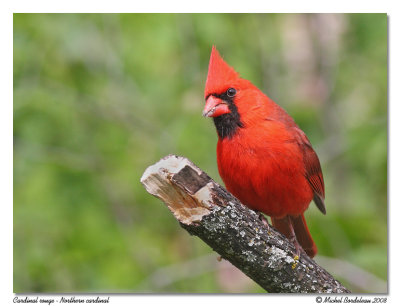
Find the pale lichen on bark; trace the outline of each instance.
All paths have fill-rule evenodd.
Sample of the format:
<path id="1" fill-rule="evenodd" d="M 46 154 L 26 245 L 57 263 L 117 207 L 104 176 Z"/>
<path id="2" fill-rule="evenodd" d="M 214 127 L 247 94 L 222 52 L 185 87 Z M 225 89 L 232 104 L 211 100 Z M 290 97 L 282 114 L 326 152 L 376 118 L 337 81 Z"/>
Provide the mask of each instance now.
<path id="1" fill-rule="evenodd" d="M 267 229 L 256 213 L 243 205 L 239 201 L 223 188 L 212 180 L 209 176 L 186 158 L 170 155 L 148 168 L 143 175 L 141 181 L 149 193 L 153 194 L 164 202 L 179 222 L 181 226 L 191 234 L 197 236 L 203 240 L 224 258 L 229 261 L 269 292 L 303 292 L 326 293 L 346 293 L 351 292 L 333 278 L 329 273 L 319 266 L 303 252 L 299 259 L 295 259 L 295 247 L 281 234 L 271 227 Z"/>

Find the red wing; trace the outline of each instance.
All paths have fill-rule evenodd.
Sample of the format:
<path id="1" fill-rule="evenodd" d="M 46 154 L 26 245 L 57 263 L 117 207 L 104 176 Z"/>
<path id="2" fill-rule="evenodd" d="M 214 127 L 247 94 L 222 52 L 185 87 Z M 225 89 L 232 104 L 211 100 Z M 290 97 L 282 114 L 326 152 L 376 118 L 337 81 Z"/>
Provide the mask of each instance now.
<path id="1" fill-rule="evenodd" d="M 297 128 L 300 138 L 299 144 L 303 152 L 303 159 L 306 171 L 305 176 L 309 183 L 314 193 L 314 201 L 322 213 L 325 214 L 326 212 L 324 201 L 325 195 L 324 183 L 323 176 L 319 160 L 317 155 L 313 149 L 310 142 L 304 132 Z"/>

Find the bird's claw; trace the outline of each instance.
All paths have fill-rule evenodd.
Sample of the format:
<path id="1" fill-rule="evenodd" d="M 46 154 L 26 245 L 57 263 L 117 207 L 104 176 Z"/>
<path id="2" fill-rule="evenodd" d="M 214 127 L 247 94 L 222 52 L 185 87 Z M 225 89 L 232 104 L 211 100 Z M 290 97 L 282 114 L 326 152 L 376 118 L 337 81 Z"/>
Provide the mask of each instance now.
<path id="1" fill-rule="evenodd" d="M 289 239 L 290 241 L 295 247 L 295 260 L 296 258 L 299 259 L 300 257 L 302 248 L 298 242 L 295 236 L 293 236 Z"/>

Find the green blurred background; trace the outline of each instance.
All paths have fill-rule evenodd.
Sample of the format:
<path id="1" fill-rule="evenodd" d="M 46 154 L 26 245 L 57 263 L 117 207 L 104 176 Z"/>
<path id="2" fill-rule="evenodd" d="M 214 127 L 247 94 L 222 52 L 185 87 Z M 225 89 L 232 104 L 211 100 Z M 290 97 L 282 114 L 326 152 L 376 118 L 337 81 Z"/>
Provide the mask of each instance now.
<path id="1" fill-rule="evenodd" d="M 306 214 L 310 229 L 319 248 L 318 262 L 355 292 L 386 292 L 387 274 L 387 14 L 14 14 L 14 292 L 251 292 L 265 292 L 226 261 L 218 262 L 216 254 L 198 238 L 189 236 L 160 201 L 146 193 L 139 180 L 146 167 L 170 153 L 186 156 L 219 182 L 215 152 L 217 137 L 212 121 L 201 116 L 204 103 L 203 94 L 211 45 L 215 44 L 228 63 L 287 110 L 309 137 L 321 160 L 326 184 L 327 215 L 323 216 L 312 203 Z"/>

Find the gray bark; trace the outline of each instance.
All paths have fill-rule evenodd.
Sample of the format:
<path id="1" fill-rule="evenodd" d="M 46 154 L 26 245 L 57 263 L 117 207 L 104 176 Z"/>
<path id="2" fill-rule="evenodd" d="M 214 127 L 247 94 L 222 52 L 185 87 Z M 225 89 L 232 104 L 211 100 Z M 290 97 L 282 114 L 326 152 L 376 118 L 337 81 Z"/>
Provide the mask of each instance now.
<path id="1" fill-rule="evenodd" d="M 297 258 L 295 248 L 288 239 L 277 231 L 271 225 L 268 229 L 259 218 L 258 214 L 245 206 L 194 164 L 185 158 L 172 155 L 168 155 L 146 170 L 141 179 L 142 183 L 148 192 L 162 200 L 173 214 L 183 228 L 191 234 L 199 237 L 224 258 L 229 261 L 252 279 L 268 292 L 297 293 L 349 293 L 350 291 L 325 270 L 317 264 L 303 252 Z"/>

